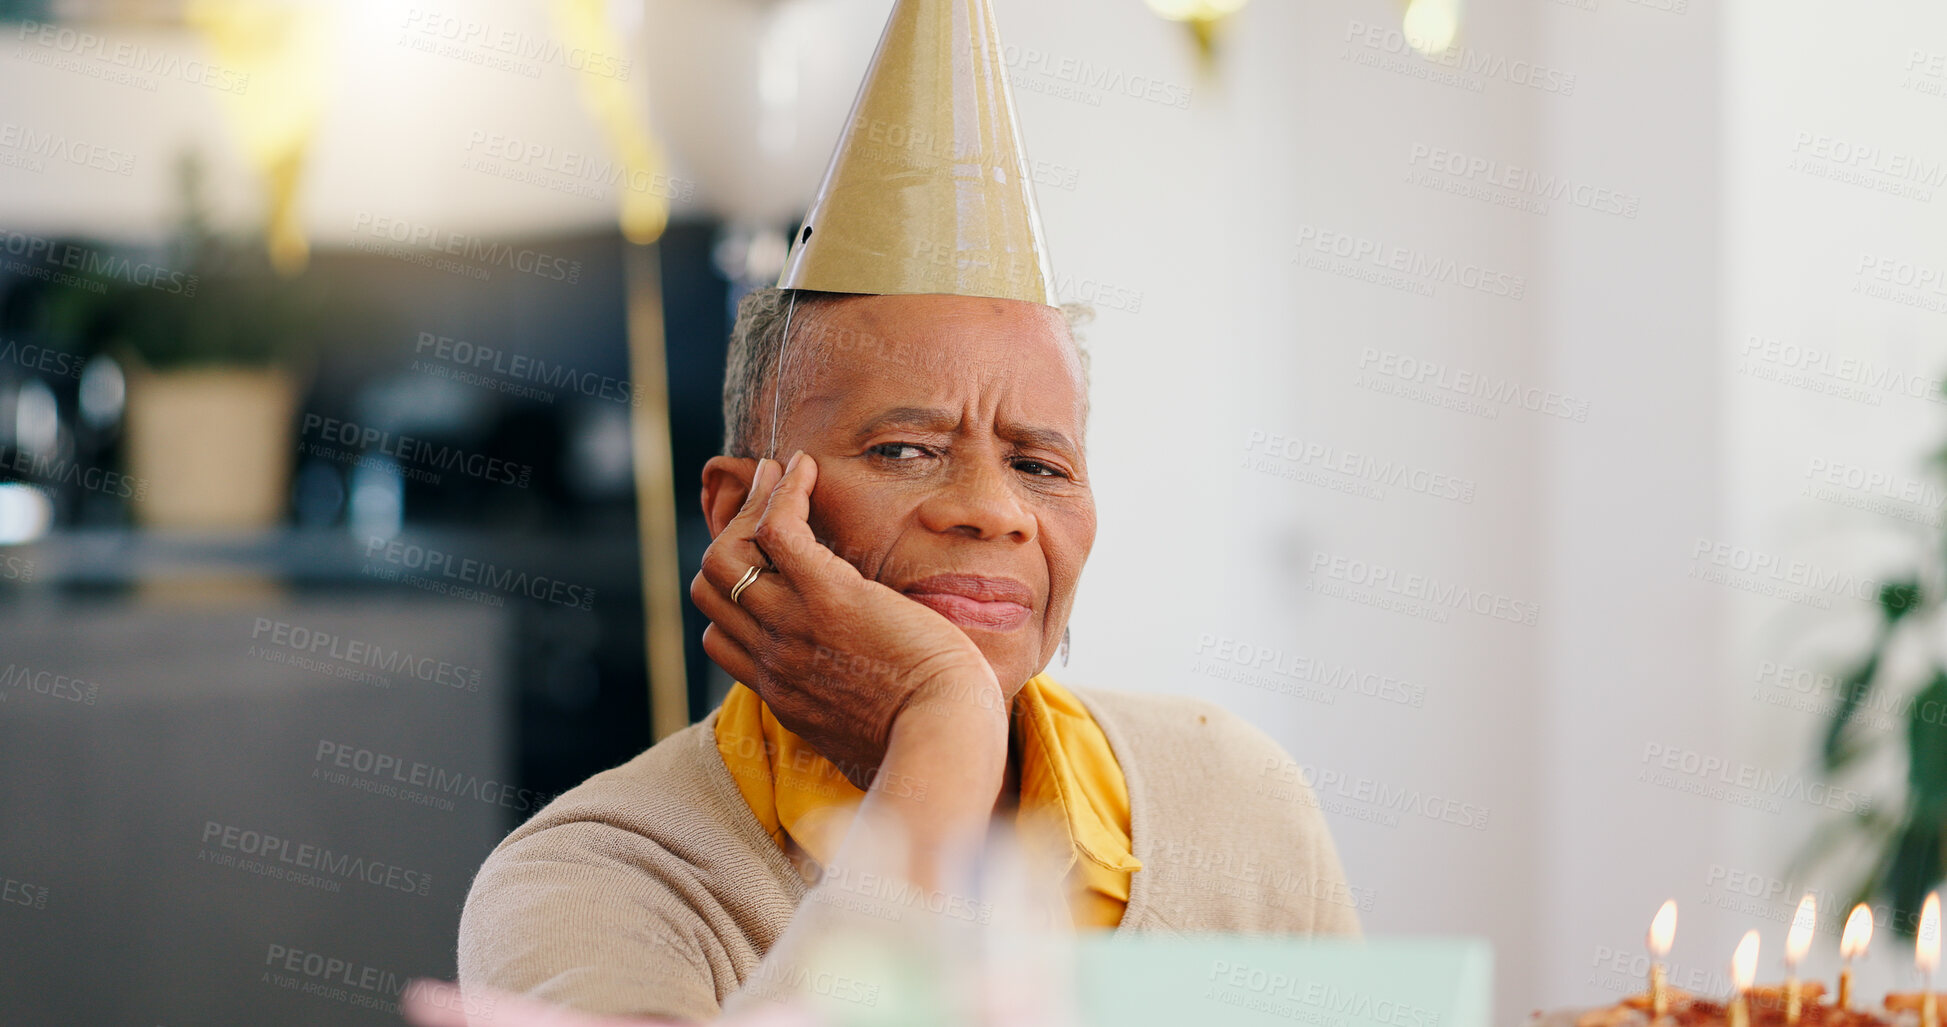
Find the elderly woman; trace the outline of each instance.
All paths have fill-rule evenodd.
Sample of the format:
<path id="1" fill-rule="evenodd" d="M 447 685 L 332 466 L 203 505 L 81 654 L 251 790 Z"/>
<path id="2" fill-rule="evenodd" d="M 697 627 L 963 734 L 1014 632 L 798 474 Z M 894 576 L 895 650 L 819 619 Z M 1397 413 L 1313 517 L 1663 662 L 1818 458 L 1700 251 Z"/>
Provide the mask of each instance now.
<path id="1" fill-rule="evenodd" d="M 741 683 L 711 716 L 568 793 L 511 835 L 480 871 L 461 926 L 461 983 L 527 992 L 591 1011 L 708 1019 L 756 973 L 834 852 L 867 821 L 895 825 L 913 842 L 905 875 L 932 888 L 940 854 L 983 834 L 990 819 L 1042 813 L 1069 832 L 1068 907 L 1076 924 L 1120 930 L 1357 932 L 1357 922 L 1331 839 L 1306 791 L 1284 787 L 1293 764 L 1272 740 L 1234 716 L 1197 699 L 1063 688 L 1044 672 L 1061 644 L 1096 527 L 1084 441 L 1087 408 L 1084 360 L 1059 309 L 1025 301 L 943 295 L 801 296 L 795 306 L 791 361 L 778 373 L 783 316 L 774 291 L 744 301 L 733 337 L 725 406 L 729 452 L 707 463 L 701 498 L 714 538 L 691 594 L 710 619 L 705 650 Z M 773 408 L 785 463 L 752 457 L 769 435 Z"/>
<path id="2" fill-rule="evenodd" d="M 704 468 L 701 499 L 713 539 L 690 595 L 710 621 L 703 648 L 739 682 L 707 718 L 561 796 L 497 847 L 476 878 L 461 920 L 461 985 L 524 993 L 594 1013 L 702 1019 L 803 982 L 803 947 L 844 911 L 876 911 L 885 923 L 985 923 L 987 908 L 953 868 L 984 845 L 994 823 L 1020 828 L 1046 921 L 1114 931 L 1357 933 L 1352 897 L 1302 769 L 1256 728 L 1195 698 L 1064 688 L 1045 672 L 1064 640 L 1097 522 L 1086 452 L 1087 362 L 1057 304 L 988 0 L 898 0 L 849 124 L 779 284 L 743 300 L 733 328 L 724 393 L 725 449 Z"/>

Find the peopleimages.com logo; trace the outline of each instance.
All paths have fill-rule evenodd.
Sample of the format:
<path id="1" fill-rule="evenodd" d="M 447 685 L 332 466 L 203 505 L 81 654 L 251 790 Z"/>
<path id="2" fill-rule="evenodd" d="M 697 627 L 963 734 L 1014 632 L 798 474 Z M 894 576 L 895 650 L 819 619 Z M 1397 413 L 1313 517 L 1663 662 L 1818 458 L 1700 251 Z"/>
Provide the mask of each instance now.
<path id="1" fill-rule="evenodd" d="M 474 586 L 502 594 L 513 594 L 577 609 L 591 610 L 596 590 L 547 576 L 505 567 L 470 557 L 458 557 L 442 550 L 380 537 L 370 537 L 367 544 L 364 557 L 369 561 L 382 561 L 405 572 L 411 572 L 412 583 L 420 587 L 435 586 L 432 591 L 443 591 L 454 585 Z"/>
<path id="2" fill-rule="evenodd" d="M 46 908 L 49 892 L 48 887 L 35 885 L 8 877 L 0 877 L 0 905 L 18 905 L 38 910 Z"/>
<path id="3" fill-rule="evenodd" d="M 490 268 L 499 267 L 549 280 L 576 284 L 583 270 L 582 261 L 533 249 L 495 242 L 417 222 L 359 211 L 352 220 L 353 235 L 370 237 L 379 242 L 354 241 L 354 248 L 391 257 L 480 280 L 490 277 Z"/>
<path id="4" fill-rule="evenodd" d="M 1461 610 L 1502 621 L 1533 627 L 1538 622 L 1539 603 L 1451 582 L 1428 575 L 1316 550 L 1310 562 L 1308 589 L 1446 623 L 1448 610 Z"/>
<path id="5" fill-rule="evenodd" d="M 23 344 L 14 339 L 0 343 L 0 363 L 9 363 L 27 369 L 58 377 L 80 379 L 87 363 L 80 355 L 29 343 Z"/>
<path id="6" fill-rule="evenodd" d="M 0 228 L 0 255 L 21 259 L 5 261 L 12 270 L 62 284 L 90 287 L 90 291 L 101 291 L 100 280 L 108 279 L 187 298 L 196 296 L 199 277 L 153 262 L 102 251 L 78 243 L 57 241 L 47 238 Z"/>
<path id="7" fill-rule="evenodd" d="M 331 460 L 356 462 L 362 455 L 373 452 L 403 464 L 429 471 L 454 472 L 485 481 L 525 488 L 530 483 L 534 468 L 530 465 L 520 464 L 368 425 L 309 413 L 302 418 L 300 452 Z M 438 476 L 431 475 L 431 484 L 438 484 Z"/>
<path id="8" fill-rule="evenodd" d="M 132 176 L 135 166 L 135 155 L 129 152 L 72 137 L 61 131 L 41 131 L 13 122 L 0 122 L 0 149 L 14 151 L 8 157 L 8 163 L 38 173 L 45 170 L 45 160 L 51 160 L 125 177 Z"/>
<path id="9" fill-rule="evenodd" d="M 1633 219 L 1639 215 L 1641 199 L 1639 195 L 1556 174 L 1542 172 L 1492 158 L 1451 149 L 1416 143 L 1410 148 L 1408 169 L 1447 177 L 1420 182 L 1424 184 L 1445 183 L 1443 190 L 1480 199 L 1518 201 L 1502 203 L 1546 215 L 1549 202 L 1564 202 L 1581 209 Z M 1480 186 L 1504 191 L 1500 194 L 1477 194 L 1455 185 Z"/>
<path id="10" fill-rule="evenodd" d="M 265 617 L 257 617 L 250 638 L 291 651 L 331 660 L 357 667 L 369 667 L 390 674 L 404 674 L 421 681 L 470 692 L 479 692 L 482 680 L 482 670 L 402 648 L 391 647 Z"/>
<path id="11" fill-rule="evenodd" d="M 144 76 L 179 79 L 184 82 L 235 95 L 244 95 L 250 83 L 249 74 L 197 58 L 126 41 L 120 41 L 63 25 L 22 20 L 16 34 L 17 43 L 14 58 L 155 92 L 156 80 Z M 28 50 L 29 45 L 39 48 L 38 52 Z"/>
<path id="12" fill-rule="evenodd" d="M 525 388 L 519 383 L 533 383 L 551 390 L 572 391 L 585 397 L 605 399 L 639 408 L 643 405 L 643 395 L 635 390 L 631 381 L 580 369 L 570 365 L 421 330 L 417 336 L 414 353 L 452 367 L 438 376 L 552 403 L 556 393 L 537 388 Z M 415 360 L 414 369 L 421 369 L 421 361 Z"/>
<path id="13" fill-rule="evenodd" d="M 101 684 L 43 668 L 38 669 L 25 664 L 8 663 L 0 672 L 0 699 L 5 699 L 8 689 L 21 689 L 55 699 L 92 706 L 97 705 Z"/>
<path id="14" fill-rule="evenodd" d="M 556 796 L 493 779 L 458 771 L 342 742 L 320 739 L 314 757 L 313 777 L 335 784 L 343 784 L 386 797 L 396 798 L 452 810 L 452 797 L 467 798 L 525 813 L 545 806 Z"/>
<path id="15" fill-rule="evenodd" d="M 265 869 L 285 871 L 262 876 L 281 877 L 294 872 L 304 876 L 361 882 L 392 890 L 425 896 L 429 894 L 431 875 L 359 854 L 335 851 L 327 847 L 297 841 L 269 833 L 211 820 L 204 823 L 201 840 L 205 848 L 198 859 L 232 865 L 260 874 Z"/>

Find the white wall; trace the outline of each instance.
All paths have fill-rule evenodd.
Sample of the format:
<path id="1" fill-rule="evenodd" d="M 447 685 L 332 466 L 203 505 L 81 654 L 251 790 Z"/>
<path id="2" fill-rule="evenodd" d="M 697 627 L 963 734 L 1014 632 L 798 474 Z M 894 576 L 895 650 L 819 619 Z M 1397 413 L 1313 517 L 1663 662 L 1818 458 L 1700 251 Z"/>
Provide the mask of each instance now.
<path id="1" fill-rule="evenodd" d="M 1853 293 L 1863 254 L 1947 271 L 1939 199 L 1947 33 L 1920 5 L 1710 4 L 1597 0 L 1472 10 L 1457 79 L 1409 58 L 1388 71 L 1347 58 L 1379 56 L 1348 23 L 1397 24 L 1394 4 L 1252 5 L 1237 19 L 1218 78 L 1203 79 L 1167 28 L 1108 3 L 1055 13 L 1001 5 L 1010 42 L 1106 70 L 1193 86 L 1189 113 L 1106 95 L 1099 106 L 1016 89 L 1034 156 L 1079 167 L 1076 190 L 1042 190 L 1059 271 L 1143 292 L 1140 312 L 1106 310 L 1094 334 L 1097 417 L 1090 439 L 1105 523 L 1078 616 L 1073 679 L 1207 695 L 1263 724 L 1304 763 L 1363 787 L 1425 791 L 1492 811 L 1481 832 L 1410 814 L 1380 827 L 1373 803 L 1323 788 L 1354 883 L 1370 891 L 1375 932 L 1483 932 L 1497 943 L 1501 1017 L 1542 1005 L 1606 1001 L 1640 984 L 1643 929 L 1664 897 L 1683 904 L 1675 972 L 1697 988 L 1721 990 L 1728 953 L 1745 928 L 1763 928 L 1770 978 L 1799 891 L 1820 888 L 1835 932 L 1843 874 L 1790 875 L 1790 859 L 1830 811 L 1811 757 L 1822 717 L 1769 703 L 1790 690 L 1754 679 L 1766 665 L 1833 671 L 1856 651 L 1866 604 L 1840 596 L 1823 609 L 1748 591 L 1761 577 L 1708 580 L 1719 543 L 1845 575 L 1856 596 L 1921 546 L 1941 495 L 1918 461 L 1941 430 L 1939 404 L 1903 393 L 1850 400 L 1765 377 L 1794 358 L 1743 352 L 1753 334 L 1930 380 L 1947 370 L 1938 291 L 1921 308 Z M 1367 561 L 1541 605 L 1532 630 L 1465 613 L 1437 624 L 1308 590 L 1317 555 Z M 1519 302 L 1442 283 L 1428 296 L 1293 265 L 1294 241 L 1309 227 L 1522 276 Z M 1560 395 L 1571 418 L 1504 408 L 1493 420 L 1376 393 L 1355 379 L 1365 346 L 1519 381 Z M 1235 682 L 1198 663 L 1203 635 L 1272 649 L 1280 666 L 1305 657 L 1393 676 L 1426 688 L 1422 710 L 1341 693 L 1329 703 Z M 1936 490 L 1890 517 L 1803 495 L 1814 460 Z M 1349 452 L 1474 483 L 1474 503 L 1445 502 L 1398 487 L 1365 499 L 1323 466 Z M 1925 195 L 1898 197 L 1819 176 L 1819 135 L 1908 159 Z M 1468 197 L 1433 191 L 1405 174 L 1416 143 L 1495 163 Z M 1543 212 L 1510 209 L 1487 179 L 1513 165 L 1571 183 Z M 1323 460 L 1271 462 L 1298 482 L 1242 465 L 1253 430 L 1330 446 Z M 1664 753 L 1771 776 L 1775 795 L 1662 769 Z M 1902 768 L 1888 759 L 1832 802 L 1879 795 Z M 1885 934 L 1865 976 L 1875 995 L 1902 961 Z M 1546 68 L 1541 89 L 1516 87 L 1520 59 Z M 1808 965 L 1829 974 L 1837 935 L 1826 935 Z"/>
<path id="2" fill-rule="evenodd" d="M 1738 591 L 1723 597 L 1730 612 L 1726 713 L 1746 759 L 1783 770 L 1804 770 L 1825 717 L 1760 701 L 1785 696 L 1775 676 L 1756 680 L 1767 663 L 1830 674 L 1862 655 L 1874 582 L 1903 574 L 1938 550 L 1943 481 L 1924 467 L 1947 433 L 1940 382 L 1947 362 L 1947 133 L 1947 13 L 1934 4 L 1875 1 L 1853 5 L 1735 3 L 1727 7 L 1723 310 L 1717 360 L 1723 385 L 1725 540 L 1815 568 L 1835 586 L 1814 592 L 1826 609 Z M 1725 862 L 1785 878 L 1782 856 L 1800 847 L 1812 826 L 1843 818 L 1800 802 L 1783 816 L 1730 812 Z M 1888 807 L 1904 774 L 1904 718 L 1879 710 L 1886 751 L 1860 775 L 1839 782 Z M 1941 655 L 1937 620 L 1895 654 L 1891 696 L 1907 692 Z M 1913 988 L 1911 944 L 1882 933 L 1871 963 L 1872 980 Z M 1792 881 L 1786 899 L 1757 907 L 1756 914 L 1777 916 L 1801 888 L 1849 889 L 1856 867 L 1834 868 Z M 1932 271 L 1932 283 L 1912 288 L 1878 278 L 1881 271 L 1894 278 Z M 1726 952 L 1749 915 L 1716 931 L 1718 950 Z M 1885 476 L 1885 485 L 1852 487 L 1854 474 Z M 1825 966 L 1833 964 L 1834 934 L 1818 943 Z M 1772 924 L 1766 942 L 1781 945 L 1782 929 Z M 1930 584 L 1939 595 L 1938 555 Z"/>
<path id="3" fill-rule="evenodd" d="M 1358 63 L 1359 58 L 1422 63 L 1396 54 L 1398 6 L 1380 2 L 1304 5 L 1258 2 L 1236 18 L 1214 77 L 1198 72 L 1186 33 L 1130 5 L 998 5 L 1009 46 L 1048 55 L 1016 68 L 1016 96 L 1032 156 L 1077 168 L 1076 189 L 1040 189 L 1058 275 L 1141 293 L 1140 310 L 1104 308 L 1091 334 L 1095 412 L 1090 444 L 1102 526 L 1077 613 L 1071 680 L 1114 687 L 1198 693 L 1250 718 L 1285 744 L 1320 793 L 1372 933 L 1484 933 L 1499 946 L 1502 1009 L 1517 1008 L 1532 989 L 1539 850 L 1539 639 L 1560 616 L 1543 591 L 1541 446 L 1548 434 L 1587 426 L 1491 401 L 1472 414 L 1358 385 L 1407 384 L 1383 372 L 1402 358 L 1542 388 L 1549 386 L 1537 334 L 1537 240 L 1548 222 L 1600 216 L 1576 210 L 1541 216 L 1407 182 L 1416 154 L 1442 150 L 1537 167 L 1536 117 L 1553 98 L 1507 80 L 1506 66 L 1521 58 L 1546 65 L 1523 18 L 1488 9 L 1471 22 L 1466 41 L 1504 69 L 1474 90 Z M 1332 256 L 1298 244 L 1338 232 L 1393 253 L 1488 271 L 1489 288 L 1522 298 L 1405 276 L 1420 291 L 1348 278 L 1299 263 Z M 1319 591 L 1376 565 L 1395 569 L 1397 588 L 1419 575 L 1485 595 L 1484 613 L 1443 609 L 1444 623 Z M 1092 89 L 1080 100 L 1050 94 L 1066 59 L 1086 66 L 1073 74 L 1155 78 L 1193 91 L 1188 111 Z M 1398 464 L 1448 499 L 1395 483 L 1361 495 L 1357 480 L 1328 468 L 1345 459 Z M 1317 682 L 1345 671 L 1421 700 L 1418 707 Z M 1225 662 L 1238 644 L 1272 652 L 1269 668 Z M 1539 603 L 1534 627 L 1495 618 L 1494 599 L 1517 621 Z M 1297 460 L 1266 451 L 1294 438 Z M 1364 24 L 1380 27 L 1376 46 L 1365 43 Z"/>
<path id="4" fill-rule="evenodd" d="M 1605 1001 L 1642 984 L 1643 935 L 1659 903 L 1679 899 L 1679 945 L 1672 958 L 1681 983 L 1710 989 L 1708 974 L 1729 960 L 1730 945 L 1698 945 L 1704 867 L 1726 861 L 1723 839 L 1729 806 L 1642 780 L 1646 754 L 1683 751 L 1736 759 L 1726 726 L 1733 711 L 1720 654 L 1724 636 L 1723 592 L 1686 577 L 1695 539 L 1716 536 L 1725 495 L 1723 381 L 1716 348 L 1722 259 L 1719 83 L 1723 29 L 1714 5 L 1654 6 L 1605 0 L 1596 11 L 1557 6 L 1539 14 L 1551 56 L 1581 76 L 1573 107 L 1550 108 L 1542 129 L 1552 165 L 1641 195 L 1641 213 L 1634 219 L 1552 218 L 1543 246 L 1542 333 L 1553 381 L 1592 400 L 1590 423 L 1549 434 L 1544 467 L 1548 588 L 1561 618 L 1547 636 L 1539 690 L 1546 711 L 1532 742 L 1547 784 L 1544 828 L 1535 840 L 1545 868 L 1534 927 L 1539 939 L 1536 1003 Z"/>

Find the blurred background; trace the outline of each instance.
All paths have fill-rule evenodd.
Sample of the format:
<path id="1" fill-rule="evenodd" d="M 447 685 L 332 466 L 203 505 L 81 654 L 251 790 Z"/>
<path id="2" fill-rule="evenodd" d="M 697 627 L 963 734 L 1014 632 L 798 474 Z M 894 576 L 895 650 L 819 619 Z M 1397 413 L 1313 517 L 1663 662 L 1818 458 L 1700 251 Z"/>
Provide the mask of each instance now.
<path id="1" fill-rule="evenodd" d="M 1770 980 L 1801 893 L 1818 896 L 1821 928 L 1805 967 L 1829 977 L 1846 909 L 1866 900 L 1881 918 L 1861 986 L 1913 988 L 1913 913 L 1941 877 L 1947 818 L 1947 679 L 1940 618 L 1947 346 L 1947 8 L 1916 2 L 1289 0 L 994 0 L 1062 299 L 1094 306 L 1091 461 L 1102 525 L 1075 617 L 1069 684 L 1201 695 L 1250 718 L 1294 755 L 1264 785 L 1311 784 L 1340 847 L 1369 934 L 1483 934 L 1496 944 L 1498 1017 L 1640 990 L 1650 915 L 1676 897 L 1675 984 L 1722 995 L 1736 938 L 1759 927 Z M 885 0 L 67 0 L 0 1 L 0 1010 L 5 1023 L 386 1023 L 408 977 L 452 975 L 456 919 L 473 871 L 498 839 L 554 795 L 709 711 L 726 688 L 683 591 L 708 540 L 696 503 L 701 463 L 718 450 L 724 341 L 738 296 L 774 281 L 891 5 Z"/>

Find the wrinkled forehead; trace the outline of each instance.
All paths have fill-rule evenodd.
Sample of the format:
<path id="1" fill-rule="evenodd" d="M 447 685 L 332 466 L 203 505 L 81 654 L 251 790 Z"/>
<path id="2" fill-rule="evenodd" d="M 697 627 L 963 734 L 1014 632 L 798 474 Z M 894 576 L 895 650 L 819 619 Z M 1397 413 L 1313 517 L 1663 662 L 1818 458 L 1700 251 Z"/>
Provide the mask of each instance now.
<path id="1" fill-rule="evenodd" d="M 820 303 L 803 323 L 793 325 L 784 358 L 796 412 L 832 416 L 869 416 L 869 411 L 887 405 L 992 406 L 1003 416 L 1032 419 L 1079 433 L 1086 401 L 1079 357 L 1063 316 L 1054 308 L 1027 302 L 954 296 L 865 296 Z"/>

